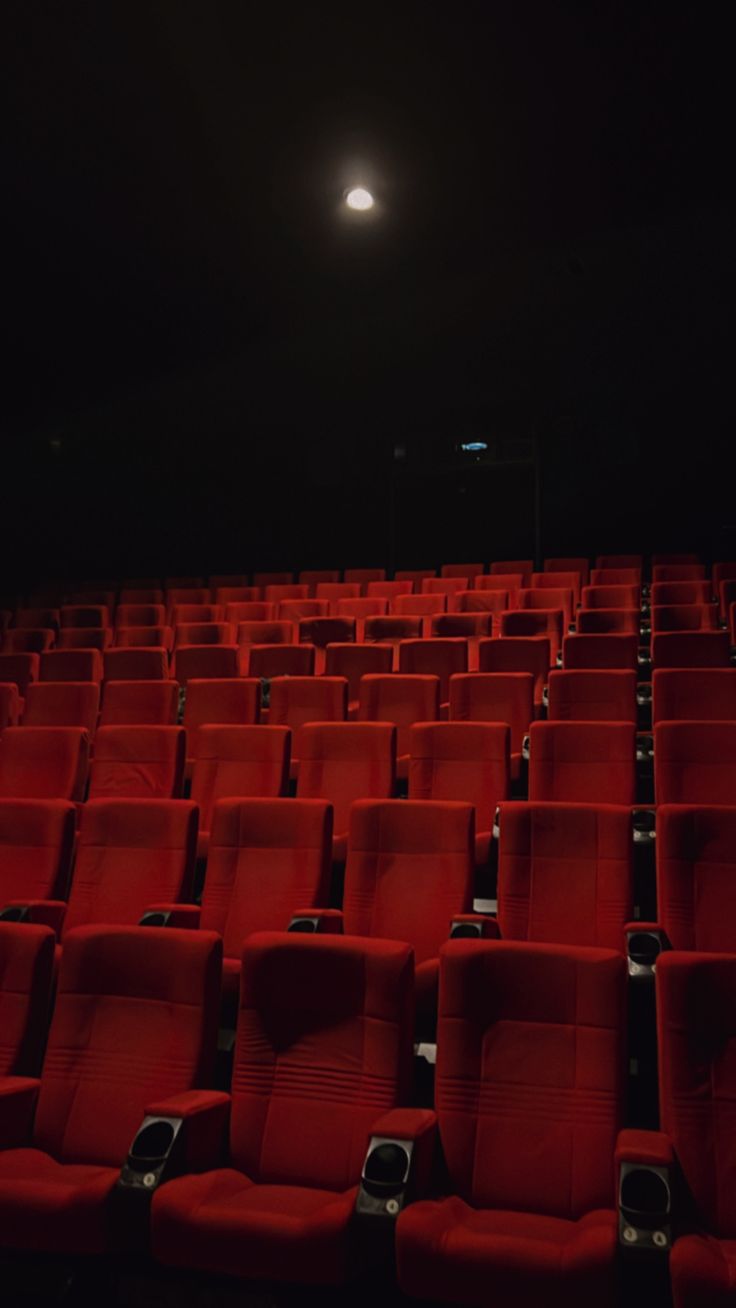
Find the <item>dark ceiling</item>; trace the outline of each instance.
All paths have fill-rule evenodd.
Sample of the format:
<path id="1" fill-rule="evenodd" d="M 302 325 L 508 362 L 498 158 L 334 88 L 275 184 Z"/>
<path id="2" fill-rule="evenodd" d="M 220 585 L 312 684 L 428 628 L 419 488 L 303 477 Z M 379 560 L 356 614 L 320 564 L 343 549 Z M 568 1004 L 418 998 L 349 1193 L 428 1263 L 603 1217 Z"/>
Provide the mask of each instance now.
<path id="1" fill-rule="evenodd" d="M 3 205 L 10 265 L 3 294 L 12 363 L 4 404 L 17 425 L 57 421 L 175 372 L 233 364 L 257 414 L 273 406 L 286 423 L 327 392 L 383 404 L 387 393 L 406 409 L 456 405 L 553 417 L 576 390 L 586 396 L 592 369 L 605 403 L 612 380 L 600 356 L 650 371 L 653 386 L 661 385 L 659 356 L 694 310 L 693 298 L 716 292 L 717 245 L 722 238 L 720 40 L 696 6 L 526 3 L 257 4 L 219 0 L 88 4 L 15 1 L 3 7 L 8 63 Z M 383 214 L 366 222 L 346 222 L 338 207 L 344 186 L 358 176 L 375 186 Z M 639 394 L 641 378 L 617 378 Z"/>

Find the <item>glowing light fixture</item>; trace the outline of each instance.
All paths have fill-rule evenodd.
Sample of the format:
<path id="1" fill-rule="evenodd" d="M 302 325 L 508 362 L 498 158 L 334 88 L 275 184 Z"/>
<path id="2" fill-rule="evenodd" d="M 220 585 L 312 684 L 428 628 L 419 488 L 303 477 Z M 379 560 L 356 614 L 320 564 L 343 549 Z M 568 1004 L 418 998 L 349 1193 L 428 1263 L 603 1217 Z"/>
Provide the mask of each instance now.
<path id="1" fill-rule="evenodd" d="M 488 447 L 487 443 L 482 441 L 471 441 L 473 442 L 462 443 L 460 447 L 463 452 L 470 452 L 474 453 L 486 451 Z"/>
<path id="2" fill-rule="evenodd" d="M 349 190 L 346 194 L 346 202 L 349 208 L 359 211 L 365 211 L 371 209 L 374 204 L 374 199 L 371 193 L 366 188 L 360 187 L 356 187 Z"/>

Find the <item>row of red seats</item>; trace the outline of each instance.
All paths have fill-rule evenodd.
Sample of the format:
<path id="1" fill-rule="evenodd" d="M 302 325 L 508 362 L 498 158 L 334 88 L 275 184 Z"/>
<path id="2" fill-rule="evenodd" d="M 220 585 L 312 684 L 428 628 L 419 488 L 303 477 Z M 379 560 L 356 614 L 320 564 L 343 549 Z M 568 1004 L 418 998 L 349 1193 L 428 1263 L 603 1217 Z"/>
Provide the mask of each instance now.
<path id="1" fill-rule="evenodd" d="M 7 1251 L 85 1256 L 145 1249 L 162 1264 L 260 1282 L 338 1285 L 371 1266 L 370 1230 L 395 1243 L 398 1284 L 410 1296 L 449 1303 L 538 1302 L 548 1294 L 551 1270 L 565 1303 L 613 1305 L 618 1239 L 668 1251 L 672 1242 L 675 1157 L 689 1187 L 689 1233 L 676 1232 L 669 1265 L 678 1308 L 728 1301 L 728 1224 L 719 1195 L 731 1161 L 728 1149 L 702 1151 L 703 1132 L 723 1137 L 722 1116 L 733 1078 L 723 1054 L 733 1027 L 736 957 L 670 953 L 659 962 L 658 1016 L 662 1133 L 625 1131 L 626 981 L 624 958 L 615 951 L 502 941 L 452 941 L 441 949 L 435 1111 L 411 1108 L 413 951 L 397 941 L 264 933 L 251 936 L 244 946 L 231 1093 L 212 1090 L 221 944 L 214 933 L 109 927 L 72 930 L 65 945 L 41 1078 L 9 1073 L 0 1081 L 0 1242 Z M 49 1002 L 49 936 L 3 926 L 0 950 L 36 1012 Z M 33 1028 L 14 1003 L 15 1033 Z M 438 1135 L 444 1172 L 433 1166 Z"/>
<path id="2" fill-rule="evenodd" d="M 353 645 L 352 641 L 331 641 L 319 651 L 312 642 L 298 645 L 288 643 L 239 646 L 179 646 L 171 663 L 164 647 L 138 647 L 109 650 L 59 650 L 41 654 L 0 654 L 0 682 L 15 683 L 22 696 L 33 681 L 174 680 L 185 686 L 190 679 L 254 676 L 268 679 L 282 675 L 313 675 L 320 654 L 319 671 L 334 675 L 347 675 L 352 683 L 363 673 L 395 670 L 405 674 L 440 675 L 443 702 L 447 700 L 449 676 L 466 671 L 531 671 L 537 680 L 536 699 L 541 702 L 543 686 L 550 668 L 558 662 L 554 632 L 549 636 L 548 614 L 516 612 L 508 615 L 514 622 L 515 634 L 492 638 L 469 639 L 461 636 L 390 640 L 390 635 L 399 635 L 394 625 L 381 641 Z M 726 631 L 686 631 L 655 634 L 651 646 L 651 665 L 655 668 L 731 667 L 731 645 Z M 632 634 L 578 634 L 566 636 L 562 643 L 562 667 L 569 669 L 640 669 L 643 665 L 639 638 Z M 395 624 L 408 619 L 372 619 Z M 533 621 L 542 617 L 541 628 Z M 340 620 L 328 619 L 332 627 Z"/>
<path id="3" fill-rule="evenodd" d="M 52 926 L 62 946 L 69 931 L 82 924 L 137 924 L 147 914 L 167 915 L 173 925 L 216 931 L 224 940 L 226 994 L 235 988 L 242 940 L 257 929 L 286 929 L 296 917 L 315 929 L 400 938 L 411 944 L 419 964 L 435 958 L 453 926 L 475 925 L 481 934 L 498 933 L 505 938 L 627 949 L 627 933 L 660 933 L 660 948 L 736 953 L 736 923 L 730 910 L 736 853 L 736 806 L 663 804 L 657 813 L 655 923 L 635 922 L 634 851 L 631 808 L 623 804 L 503 801 L 500 805 L 496 918 L 472 913 L 476 833 L 472 806 L 461 801 L 357 801 L 350 812 L 342 912 L 328 908 L 334 813 L 324 800 L 228 798 L 214 804 L 201 904 L 192 904 L 198 811 L 192 801 L 91 800 L 84 811 L 75 849 L 74 807 L 61 801 L 0 800 L 0 907 L 5 915 Z"/>
<path id="4" fill-rule="evenodd" d="M 83 728 L 7 727 L 0 741 L 0 798 L 58 798 L 78 802 L 105 797 L 168 798 L 183 794 L 185 728 L 170 726 L 120 726 L 99 728 L 87 789 L 88 737 Z M 409 728 L 407 768 L 410 798 L 469 801 L 475 807 L 479 831 L 476 852 L 479 864 L 487 862 L 493 817 L 497 804 L 508 797 L 511 784 L 510 730 L 503 722 L 448 721 L 416 723 Z M 595 721 L 534 721 L 529 728 L 528 796 L 532 800 L 637 804 L 637 737 L 634 723 Z M 396 790 L 396 728 L 389 722 L 311 722 L 304 723 L 295 734 L 296 792 L 300 797 L 325 799 L 333 805 L 335 816 L 334 858 L 344 858 L 350 808 L 357 799 L 393 797 Z M 272 725 L 204 725 L 199 728 L 190 793 L 201 809 L 200 852 L 205 853 L 215 800 L 231 796 L 279 796 L 288 794 L 293 734 L 288 727 Z M 654 725 L 654 798 L 656 803 L 730 803 L 736 786 L 736 721 L 664 721 Z"/>

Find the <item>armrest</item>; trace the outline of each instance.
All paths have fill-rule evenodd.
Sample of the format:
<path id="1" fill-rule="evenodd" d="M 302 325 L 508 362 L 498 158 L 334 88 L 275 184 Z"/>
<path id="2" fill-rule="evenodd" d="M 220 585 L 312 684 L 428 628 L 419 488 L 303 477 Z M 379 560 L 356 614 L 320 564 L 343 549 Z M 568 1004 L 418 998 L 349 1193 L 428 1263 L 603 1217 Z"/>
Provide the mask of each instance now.
<path id="1" fill-rule="evenodd" d="M 0 1078 L 0 1149 L 16 1148 L 27 1146 L 30 1142 L 33 1119 L 41 1080 L 34 1078 L 5 1076 Z"/>
<path id="2" fill-rule="evenodd" d="M 651 733 L 644 732 L 636 734 L 636 758 L 638 762 L 646 762 L 651 760 L 654 755 L 654 739 Z"/>
<path id="3" fill-rule="evenodd" d="M 673 1205 L 674 1151 L 670 1139 L 663 1132 L 642 1130 L 625 1130 L 619 1133 L 615 1156 L 618 1180 L 619 1242 L 626 1249 L 666 1255 L 671 1246 Z"/>
<path id="4" fill-rule="evenodd" d="M 147 1107 L 143 1120 L 132 1142 L 117 1184 L 118 1190 L 153 1193 L 162 1182 L 182 1172 L 206 1170 L 217 1165 L 221 1158 L 228 1124 L 230 1096 L 223 1091 L 189 1091 L 154 1102 Z"/>
<path id="5" fill-rule="evenodd" d="M 195 905 L 172 903 L 161 903 L 148 906 L 138 925 L 145 926 L 169 926 L 173 927 L 198 929 L 200 921 L 200 907 Z"/>
<path id="6" fill-rule="evenodd" d="M 454 915 L 451 923 L 449 939 L 466 938 L 500 939 L 501 935 L 498 923 L 496 918 L 485 914 L 468 913 Z"/>
<path id="7" fill-rule="evenodd" d="M 657 960 L 661 952 L 671 947 L 665 932 L 657 922 L 640 921 L 628 923 L 625 928 L 625 933 L 629 976 L 633 979 L 653 979 Z"/>
<path id="8" fill-rule="evenodd" d="M 437 1139 L 437 1116 L 432 1110 L 404 1108 L 389 1111 L 374 1123 L 362 1170 L 361 1183 L 356 1201 L 356 1216 L 394 1220 L 412 1198 L 425 1193 L 428 1187 Z"/>
<path id="9" fill-rule="evenodd" d="M 289 932 L 342 934 L 344 929 L 343 922 L 343 915 L 341 910 L 331 909 L 308 908 L 296 911 L 292 917 L 287 929 Z"/>
<path id="10" fill-rule="evenodd" d="M 0 920 L 26 922 L 33 924 L 49 926 L 58 937 L 61 931 L 67 907 L 66 901 L 39 900 L 21 900 L 11 901 L 0 911 Z"/>

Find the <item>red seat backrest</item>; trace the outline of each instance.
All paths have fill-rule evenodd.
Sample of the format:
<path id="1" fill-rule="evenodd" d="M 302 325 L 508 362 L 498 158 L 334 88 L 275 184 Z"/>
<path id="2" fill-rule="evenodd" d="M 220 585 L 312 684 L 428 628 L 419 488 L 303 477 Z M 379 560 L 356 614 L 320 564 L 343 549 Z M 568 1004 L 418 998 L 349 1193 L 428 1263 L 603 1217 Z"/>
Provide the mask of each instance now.
<path id="1" fill-rule="evenodd" d="M 88 733 L 81 727 L 42 727 L 24 726 L 6 728 L 0 739 L 0 797 L 9 798 L 62 799 L 77 802 L 83 801 L 87 774 L 89 746 Z"/>
<path id="2" fill-rule="evenodd" d="M 634 804 L 636 798 L 635 783 L 636 730 L 634 723 L 612 722 L 564 722 L 532 722 L 530 733 L 529 798 L 535 801 L 556 801 L 576 803 L 599 803 Z"/>
<path id="3" fill-rule="evenodd" d="M 239 797 L 276 797 L 286 793 L 289 773 L 290 731 L 282 726 L 234 725 L 205 725 L 200 728 L 199 755 L 194 765 L 191 792 L 192 799 L 200 805 L 200 824 L 203 831 L 209 831 L 213 807 L 217 799 Z"/>
<path id="4" fill-rule="evenodd" d="M 139 725 L 144 724 L 175 725 L 177 718 L 179 690 L 178 684 L 172 680 L 139 680 L 135 681 L 108 681 L 104 686 L 100 725 Z"/>
<path id="5" fill-rule="evenodd" d="M 471 803 L 475 809 L 477 830 L 484 833 L 491 830 L 497 805 L 509 796 L 510 778 L 510 728 L 504 723 L 495 723 L 447 721 L 415 724 L 410 731 L 409 798 L 420 800 L 454 800 Z"/>
<path id="6" fill-rule="evenodd" d="M 736 953 L 736 807 L 703 804 L 693 805 L 664 803 L 658 806 L 656 847 L 658 919 L 673 949 L 706 952 Z"/>
<path id="7" fill-rule="evenodd" d="M 736 721 L 659 721 L 654 728 L 654 758 L 655 797 L 657 804 L 720 804 L 733 805 L 736 794 Z"/>
<path id="8" fill-rule="evenodd" d="M 34 899 L 62 899 L 66 896 L 74 844 L 76 813 L 75 805 L 67 800 L 0 799 L 0 909 L 12 901 L 27 902 Z"/>
<path id="9" fill-rule="evenodd" d="M 521 753 L 523 740 L 534 717 L 534 676 L 529 672 L 483 673 L 455 674 L 450 681 L 449 718 L 456 721 L 505 723 L 509 727 L 511 753 L 517 755 Z"/>
<path id="10" fill-rule="evenodd" d="M 397 731 L 397 757 L 408 756 L 410 744 L 410 727 L 417 721 L 431 721 L 439 719 L 439 677 L 423 675 L 397 675 L 366 674 L 361 678 L 358 717 L 360 721 L 381 721 L 393 723 Z"/>
<path id="11" fill-rule="evenodd" d="M 211 1084 L 219 1007 L 221 941 L 210 932 L 149 928 L 143 948 L 139 927 L 83 927 L 66 937 L 33 1130 L 33 1145 L 62 1163 L 89 1164 L 120 1168 L 148 1106 L 177 1093 Z M 134 1059 L 136 1075 L 129 1072 Z"/>
<path id="12" fill-rule="evenodd" d="M 343 836 L 348 830 L 350 807 L 355 800 L 366 798 L 389 798 L 393 793 L 395 781 L 396 730 L 390 723 L 361 721 L 340 723 L 310 723 L 303 726 L 300 735 L 300 764 L 297 793 L 300 798 L 317 798 L 331 801 L 334 811 L 334 829 L 336 836 Z"/>
<path id="13" fill-rule="evenodd" d="M 551 671 L 549 677 L 549 692 L 548 721 L 619 721 L 637 723 L 637 674 L 630 670 L 570 669 Z"/>
<path id="14" fill-rule="evenodd" d="M 182 794 L 186 741 L 186 733 L 183 727 L 144 724 L 101 726 L 96 734 L 94 758 L 90 769 L 89 798 L 176 799 Z"/>
<path id="15" fill-rule="evenodd" d="M 634 913 L 633 854 L 631 811 L 627 806 L 531 802 L 502 803 L 499 816 L 498 917 L 502 938 L 625 950 L 625 929 Z"/>
<path id="16" fill-rule="evenodd" d="M 54 934 L 48 927 L 21 923 L 0 922 L 0 1076 L 36 1076 L 39 1069 L 50 1005 L 54 959 Z"/>
<path id="17" fill-rule="evenodd" d="M 181 800 L 116 798 L 89 800 L 83 810 L 73 877 L 62 937 L 76 927 L 92 923 L 136 924 L 151 905 L 189 900 L 192 893 L 198 817 L 196 804 Z M 141 954 L 146 953 L 147 936 L 141 939 Z"/>
<path id="18" fill-rule="evenodd" d="M 455 915 L 470 911 L 472 904 L 474 856 L 474 811 L 471 804 L 439 801 L 397 800 L 380 803 L 360 801 L 354 805 L 350 822 L 343 902 L 345 929 L 349 934 L 402 940 L 413 946 L 417 966 L 437 957 Z"/>
<path id="19" fill-rule="evenodd" d="M 280 798 L 272 799 L 222 799 L 214 806 L 201 913 L 201 927 L 216 931 L 222 936 L 225 958 L 240 960 L 245 937 L 261 930 L 286 931 L 293 914 L 305 908 L 326 906 L 329 896 L 332 844 L 332 812 L 329 804 L 322 801 Z"/>

